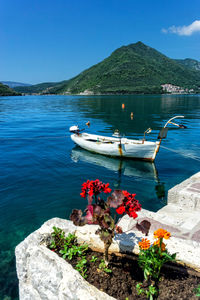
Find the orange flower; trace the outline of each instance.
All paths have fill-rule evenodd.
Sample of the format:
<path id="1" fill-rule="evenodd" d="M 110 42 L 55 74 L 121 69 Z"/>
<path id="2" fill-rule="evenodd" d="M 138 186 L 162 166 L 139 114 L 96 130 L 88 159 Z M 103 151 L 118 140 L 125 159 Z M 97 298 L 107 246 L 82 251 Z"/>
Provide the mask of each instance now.
<path id="1" fill-rule="evenodd" d="M 171 236 L 170 232 L 165 231 L 167 232 L 164 234 L 164 239 L 169 239 Z"/>
<path id="2" fill-rule="evenodd" d="M 170 232 L 167 231 L 163 229 L 159 229 L 155 231 L 154 234 L 154 238 L 158 238 L 158 239 L 162 238 L 169 239 L 170 235 L 171 236 Z"/>
<path id="3" fill-rule="evenodd" d="M 146 250 L 150 248 L 150 242 L 147 238 L 143 238 L 141 242 L 138 243 L 141 250 Z"/>
<path id="4" fill-rule="evenodd" d="M 156 244 L 159 248 L 160 246 L 160 239 L 159 239 L 155 241 L 153 245 L 155 246 Z M 166 250 L 165 246 L 166 246 L 162 241 L 161 247 L 161 251 L 165 251 Z"/>

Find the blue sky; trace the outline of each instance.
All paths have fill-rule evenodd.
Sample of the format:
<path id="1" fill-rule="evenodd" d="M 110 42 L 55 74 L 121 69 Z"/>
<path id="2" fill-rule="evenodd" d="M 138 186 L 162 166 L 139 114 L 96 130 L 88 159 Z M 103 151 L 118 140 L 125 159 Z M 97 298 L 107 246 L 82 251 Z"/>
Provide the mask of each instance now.
<path id="1" fill-rule="evenodd" d="M 52 81 L 59 81 L 71 78 L 87 68 L 99 62 L 110 55 L 117 47 L 140 41 L 156 49 L 171 58 L 193 58 L 200 61 L 200 0 L 117 0 L 15 0 L 0 0 L 0 80 L 6 80 L 30 83 L 36 83 Z"/>

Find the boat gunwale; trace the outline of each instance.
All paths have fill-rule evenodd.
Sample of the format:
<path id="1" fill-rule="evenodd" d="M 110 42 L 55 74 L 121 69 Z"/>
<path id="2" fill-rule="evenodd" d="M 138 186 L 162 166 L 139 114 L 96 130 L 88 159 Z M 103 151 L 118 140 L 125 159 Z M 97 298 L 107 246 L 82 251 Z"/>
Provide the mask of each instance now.
<path id="1" fill-rule="evenodd" d="M 102 143 L 107 144 L 112 144 L 116 143 L 117 144 L 136 145 L 157 145 L 160 143 L 157 141 L 149 141 L 138 139 L 119 138 L 115 138 L 106 136 L 95 135 L 95 134 L 82 133 L 80 134 L 73 134 L 73 135 L 83 139 L 84 140 L 90 142 Z"/>

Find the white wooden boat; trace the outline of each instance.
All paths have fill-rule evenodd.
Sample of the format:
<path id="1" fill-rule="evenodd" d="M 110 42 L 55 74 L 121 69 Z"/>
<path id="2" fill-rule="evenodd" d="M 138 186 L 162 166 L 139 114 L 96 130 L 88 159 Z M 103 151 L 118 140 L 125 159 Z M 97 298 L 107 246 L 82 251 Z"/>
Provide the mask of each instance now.
<path id="1" fill-rule="evenodd" d="M 75 133 L 71 135 L 71 138 L 76 144 L 85 149 L 93 152 L 110 156 L 121 157 L 127 157 L 147 160 L 154 161 L 156 154 L 159 149 L 159 142 L 151 142 L 140 140 L 133 140 L 125 138 L 118 138 L 108 137 L 97 135 L 85 133 L 77 134 Z"/>
<path id="2" fill-rule="evenodd" d="M 79 146 L 87 150 L 97 153 L 109 156 L 120 157 L 124 157 L 137 159 L 149 161 L 153 162 L 159 150 L 160 144 L 163 138 L 167 137 L 164 131 L 164 135 L 159 138 L 159 141 L 154 142 L 145 140 L 145 133 L 144 135 L 144 139 L 140 140 L 129 139 L 120 137 L 110 137 L 92 134 L 86 133 L 82 133 L 78 127 L 79 126 L 71 126 L 70 131 L 74 133 L 71 135 L 71 139 Z M 170 122 L 176 118 L 183 118 L 183 116 L 176 116 L 167 121 L 164 127 L 164 130 L 169 123 L 180 127 L 180 125 Z"/>

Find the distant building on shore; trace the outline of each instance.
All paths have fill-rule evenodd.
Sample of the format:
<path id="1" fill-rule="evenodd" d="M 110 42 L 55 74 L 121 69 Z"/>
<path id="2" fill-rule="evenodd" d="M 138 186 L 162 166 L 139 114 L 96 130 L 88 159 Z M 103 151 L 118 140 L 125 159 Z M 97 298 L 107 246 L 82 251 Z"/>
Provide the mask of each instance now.
<path id="1" fill-rule="evenodd" d="M 194 89 L 189 89 L 185 88 L 185 90 L 183 87 L 177 86 L 170 84 L 164 84 L 162 85 L 161 85 L 164 92 L 170 93 L 173 94 L 184 94 L 193 93 L 194 91 Z"/>

